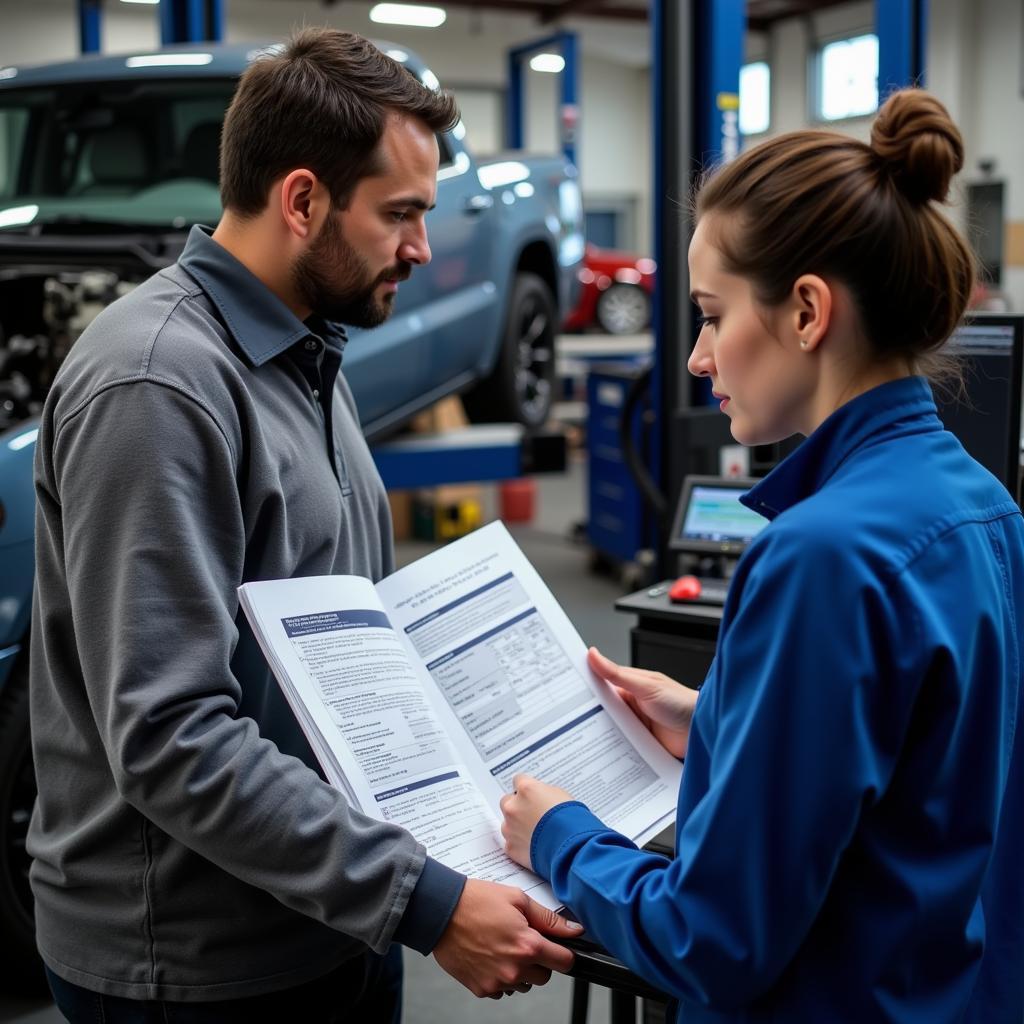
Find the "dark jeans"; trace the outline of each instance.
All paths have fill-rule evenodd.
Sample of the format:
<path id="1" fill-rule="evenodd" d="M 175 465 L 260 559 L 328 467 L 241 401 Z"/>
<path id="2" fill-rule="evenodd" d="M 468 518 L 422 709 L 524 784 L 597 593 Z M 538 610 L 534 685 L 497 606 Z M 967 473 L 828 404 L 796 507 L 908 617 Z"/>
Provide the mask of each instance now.
<path id="1" fill-rule="evenodd" d="M 393 945 L 384 956 L 368 953 L 348 961 L 330 973 L 300 986 L 260 996 L 221 1001 L 196 1002 L 148 1001 L 102 995 L 62 979 L 47 968 L 47 978 L 57 1006 L 66 1019 L 73 1024 L 253 1024 L 278 1022 L 289 1024 L 400 1024 L 402 1007 L 402 962 L 400 945 Z"/>

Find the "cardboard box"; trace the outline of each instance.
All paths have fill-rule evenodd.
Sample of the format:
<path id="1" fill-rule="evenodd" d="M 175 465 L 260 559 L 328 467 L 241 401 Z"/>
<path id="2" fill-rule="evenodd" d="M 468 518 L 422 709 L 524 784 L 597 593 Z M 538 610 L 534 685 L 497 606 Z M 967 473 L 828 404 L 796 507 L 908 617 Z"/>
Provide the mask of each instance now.
<path id="1" fill-rule="evenodd" d="M 461 399 L 457 396 L 448 396 L 413 418 L 411 426 L 414 433 L 440 433 L 463 428 L 469 425 L 469 421 L 464 409 Z"/>

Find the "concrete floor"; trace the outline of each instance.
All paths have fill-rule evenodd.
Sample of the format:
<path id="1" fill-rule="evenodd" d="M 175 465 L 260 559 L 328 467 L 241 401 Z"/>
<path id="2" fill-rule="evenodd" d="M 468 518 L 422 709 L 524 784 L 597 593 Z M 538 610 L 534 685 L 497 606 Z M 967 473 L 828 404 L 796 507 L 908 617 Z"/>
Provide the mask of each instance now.
<path id="1" fill-rule="evenodd" d="M 576 626 L 586 644 L 595 643 L 612 659 L 627 659 L 630 617 L 613 612 L 613 601 L 624 591 L 616 581 L 589 572 L 589 549 L 571 541 L 573 526 L 585 518 L 585 466 L 581 456 L 575 457 L 565 475 L 538 478 L 538 501 L 533 523 L 512 528 L 512 533 Z M 477 999 L 449 978 L 431 958 L 406 950 L 406 1006 L 404 1024 L 568 1024 L 573 986 L 571 979 L 556 975 L 545 987 L 499 1001 Z M 0 993 L 0 1021 L 15 1024 L 55 1024 L 63 1019 L 49 1001 L 13 998 Z M 589 1024 L 608 1024 L 610 1000 L 605 990 L 591 989 Z M 414 560 L 431 550 L 431 545 L 415 542 L 400 544 L 397 554 L 400 565 Z M 490 489 L 485 494 L 485 514 L 493 518 L 496 501 Z"/>

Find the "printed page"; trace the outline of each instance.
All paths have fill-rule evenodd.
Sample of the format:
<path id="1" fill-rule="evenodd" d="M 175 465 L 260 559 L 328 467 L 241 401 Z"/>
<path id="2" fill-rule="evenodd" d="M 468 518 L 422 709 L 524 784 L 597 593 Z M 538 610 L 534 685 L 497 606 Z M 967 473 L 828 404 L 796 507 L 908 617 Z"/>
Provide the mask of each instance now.
<path id="1" fill-rule="evenodd" d="M 609 685 L 593 676 L 586 664 L 586 648 L 567 617 L 502 524 L 496 522 L 404 568 L 377 585 L 394 625 L 432 678 L 447 710 L 461 725 L 453 739 L 472 771 L 481 762 L 486 770 L 477 783 L 494 808 L 518 771 L 565 788 L 614 828 L 641 844 L 661 830 L 674 816 L 681 766 L 649 734 Z"/>
<path id="2" fill-rule="evenodd" d="M 372 583 L 361 577 L 329 576 L 244 584 L 238 593 L 272 668 L 330 781 L 348 794 L 365 813 L 404 826 L 441 862 L 470 876 L 519 886 L 550 908 L 558 904 L 546 883 L 507 858 L 501 846 L 494 808 L 482 797 L 474 778 L 482 773 L 469 771 L 449 736 L 456 730 L 438 718 L 435 700 L 427 698 L 425 688 L 433 689 L 420 667 L 411 664 L 404 642 L 397 635 Z"/>

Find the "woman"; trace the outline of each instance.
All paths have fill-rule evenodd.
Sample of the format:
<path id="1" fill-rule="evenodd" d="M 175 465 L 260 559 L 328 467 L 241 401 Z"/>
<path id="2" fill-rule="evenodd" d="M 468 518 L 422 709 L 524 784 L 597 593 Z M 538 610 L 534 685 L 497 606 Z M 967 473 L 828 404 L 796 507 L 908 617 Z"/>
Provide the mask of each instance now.
<path id="1" fill-rule="evenodd" d="M 679 1001 L 679 1021 L 692 1022 L 1021 1022 L 1024 954 L 1024 755 L 1015 729 L 1022 712 L 1021 652 L 1024 612 L 1024 521 L 1011 496 L 942 429 L 923 370 L 960 320 L 972 287 L 972 259 L 962 240 L 936 208 L 963 161 L 962 138 L 942 104 L 921 90 L 905 90 L 890 97 L 877 116 L 870 145 L 827 132 L 798 132 L 765 142 L 722 169 L 700 191 L 689 258 L 691 284 L 704 321 L 688 369 L 709 379 L 738 441 L 752 446 L 803 433 L 804 444 L 750 491 L 746 502 L 770 520 L 737 566 L 723 615 L 717 653 L 699 698 L 661 675 L 618 667 L 591 650 L 593 671 L 615 685 L 667 748 L 686 759 L 678 806 L 676 857 L 672 862 L 639 851 L 563 791 L 523 776 L 502 803 L 508 852 L 546 877 L 598 941 Z"/>

